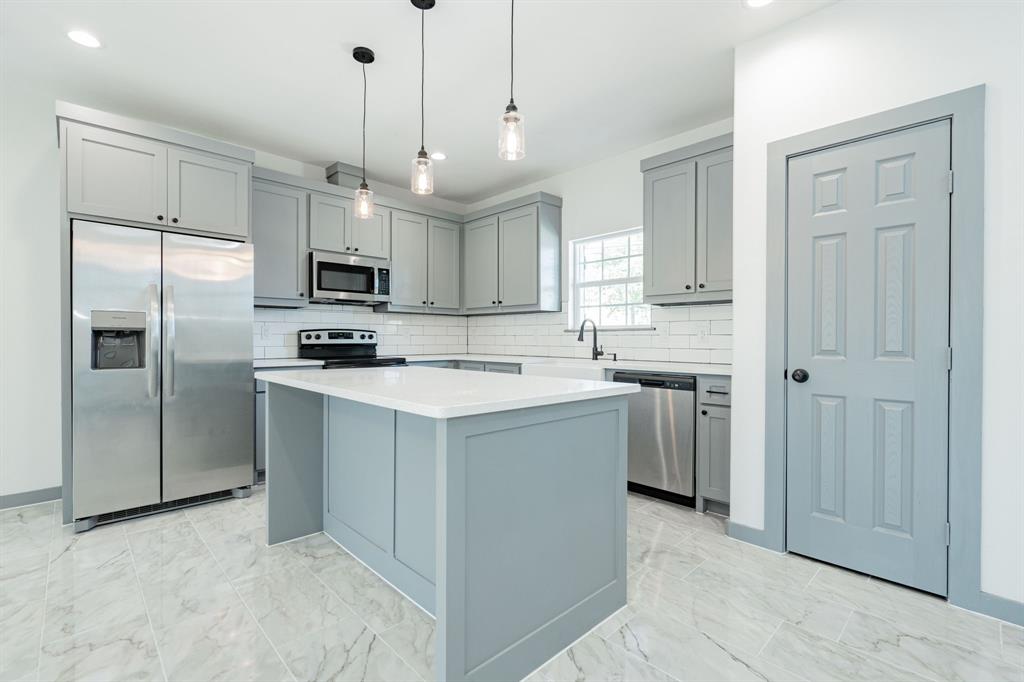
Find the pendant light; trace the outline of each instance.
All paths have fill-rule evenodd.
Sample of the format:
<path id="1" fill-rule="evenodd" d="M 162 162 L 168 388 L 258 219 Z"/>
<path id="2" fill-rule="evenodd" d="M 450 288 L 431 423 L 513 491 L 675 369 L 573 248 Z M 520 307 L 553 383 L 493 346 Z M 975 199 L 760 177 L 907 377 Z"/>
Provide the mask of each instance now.
<path id="1" fill-rule="evenodd" d="M 500 119 L 499 132 L 499 159 L 514 161 L 525 157 L 525 142 L 524 119 L 515 104 L 513 95 L 514 75 L 514 8 L 515 0 L 511 0 L 510 37 L 510 101 Z"/>
<path id="2" fill-rule="evenodd" d="M 416 156 L 412 161 L 411 188 L 413 193 L 421 195 L 429 195 L 433 193 L 433 164 L 425 148 L 424 141 L 424 120 L 425 46 L 425 12 L 434 6 L 435 0 L 411 0 L 412 4 L 421 11 L 421 147 Z"/>
<path id="3" fill-rule="evenodd" d="M 355 47 L 353 51 L 353 58 L 362 66 L 363 86 L 362 137 L 362 180 L 354 197 L 353 216 L 358 219 L 368 219 L 374 217 L 374 204 L 373 193 L 368 187 L 366 180 L 366 112 L 367 92 L 366 65 L 372 63 L 375 58 L 374 52 L 368 47 Z"/>

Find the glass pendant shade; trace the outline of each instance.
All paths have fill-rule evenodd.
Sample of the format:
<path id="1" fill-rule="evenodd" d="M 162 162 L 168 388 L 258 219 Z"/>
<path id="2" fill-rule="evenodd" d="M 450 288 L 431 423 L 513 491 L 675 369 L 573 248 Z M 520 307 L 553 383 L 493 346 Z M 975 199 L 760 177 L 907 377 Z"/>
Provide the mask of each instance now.
<path id="1" fill-rule="evenodd" d="M 355 218 L 362 219 L 368 219 L 374 217 L 374 205 L 373 192 L 369 190 L 366 183 L 361 183 L 359 188 L 356 192 L 354 198 L 354 208 L 353 213 Z"/>
<path id="2" fill-rule="evenodd" d="M 524 118 L 516 109 L 508 109 L 501 117 L 500 121 L 499 144 L 499 159 L 512 161 L 524 158 L 525 154 L 525 141 Z"/>
<path id="3" fill-rule="evenodd" d="M 411 189 L 413 193 L 423 195 L 428 195 L 433 193 L 434 176 L 433 171 L 433 163 L 422 148 L 412 162 Z"/>

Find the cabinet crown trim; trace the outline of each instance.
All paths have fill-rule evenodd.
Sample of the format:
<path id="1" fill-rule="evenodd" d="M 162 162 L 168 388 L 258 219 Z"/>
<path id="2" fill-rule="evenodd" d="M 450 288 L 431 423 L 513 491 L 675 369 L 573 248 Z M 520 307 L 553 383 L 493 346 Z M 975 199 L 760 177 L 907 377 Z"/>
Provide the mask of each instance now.
<path id="1" fill-rule="evenodd" d="M 688 159 L 733 146 L 733 133 L 728 133 L 684 147 L 641 160 L 640 171 L 646 172 L 656 168 Z"/>
<path id="2" fill-rule="evenodd" d="M 58 119 L 104 128 L 117 132 L 130 134 L 162 142 L 218 155 L 250 163 L 255 162 L 255 152 L 250 149 L 165 126 L 58 100 L 56 104 L 56 115 Z"/>
<path id="3" fill-rule="evenodd" d="M 562 198 L 545 192 L 536 192 L 521 197 L 503 202 L 489 207 L 468 213 L 462 217 L 464 221 L 468 222 L 510 210 L 537 203 L 547 204 L 560 208 L 562 205 Z"/>

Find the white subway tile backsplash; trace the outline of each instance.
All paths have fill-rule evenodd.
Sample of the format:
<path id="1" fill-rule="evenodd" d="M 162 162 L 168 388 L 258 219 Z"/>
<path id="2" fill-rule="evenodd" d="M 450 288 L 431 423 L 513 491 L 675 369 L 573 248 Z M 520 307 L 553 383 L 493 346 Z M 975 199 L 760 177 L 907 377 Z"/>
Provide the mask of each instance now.
<path id="1" fill-rule="evenodd" d="M 577 342 L 576 333 L 567 331 L 568 316 L 566 312 L 464 317 L 447 315 L 380 313 L 359 306 L 311 304 L 306 308 L 298 310 L 256 308 L 254 318 L 254 356 L 260 358 L 284 358 L 297 356 L 297 332 L 304 328 L 322 326 L 347 326 L 370 329 L 378 333 L 378 353 L 382 355 L 453 354 L 471 353 L 501 355 L 524 355 L 589 359 L 591 350 L 589 328 L 584 343 Z M 652 307 L 652 329 L 612 331 L 599 331 L 599 341 L 607 354 L 615 353 L 623 360 L 669 361 L 730 364 L 732 359 L 732 305 Z"/>

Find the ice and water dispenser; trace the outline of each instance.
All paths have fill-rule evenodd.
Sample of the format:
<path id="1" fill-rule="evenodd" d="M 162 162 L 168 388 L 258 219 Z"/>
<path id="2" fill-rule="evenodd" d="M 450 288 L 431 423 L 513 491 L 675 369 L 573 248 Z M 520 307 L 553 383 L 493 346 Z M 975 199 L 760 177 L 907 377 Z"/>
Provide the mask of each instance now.
<path id="1" fill-rule="evenodd" d="M 92 342 L 91 347 L 91 368 L 95 370 L 145 368 L 146 350 L 146 313 L 135 311 L 108 311 L 92 310 L 91 315 Z"/>

